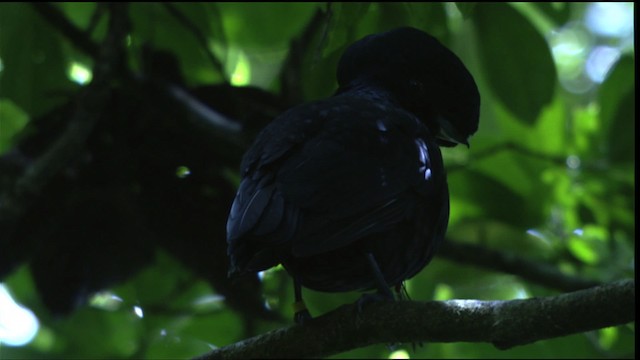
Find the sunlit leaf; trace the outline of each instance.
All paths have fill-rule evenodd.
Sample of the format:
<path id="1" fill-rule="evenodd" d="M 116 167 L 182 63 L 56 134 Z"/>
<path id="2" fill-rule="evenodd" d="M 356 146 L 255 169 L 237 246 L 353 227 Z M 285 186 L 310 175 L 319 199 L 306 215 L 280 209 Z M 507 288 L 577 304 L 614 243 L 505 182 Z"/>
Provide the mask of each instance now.
<path id="1" fill-rule="evenodd" d="M 584 234 L 580 236 L 571 236 L 568 242 L 568 248 L 575 257 L 588 264 L 595 264 L 601 260 L 603 255 L 602 250 L 604 250 L 603 242 L 599 241 L 602 239 L 600 232 L 597 228 L 591 227 L 589 230 L 589 234 L 586 234 L 586 228 Z"/>
<path id="2" fill-rule="evenodd" d="M 220 39 L 220 34 L 214 33 L 213 26 L 208 26 L 208 21 L 216 12 L 214 8 L 215 4 L 195 3 L 188 7 L 177 6 L 178 11 L 183 15 L 177 15 L 164 5 L 156 3 L 133 3 L 130 8 L 133 31 L 131 35 L 133 49 L 139 49 L 143 46 L 149 46 L 155 49 L 170 51 L 177 59 L 188 84 L 216 83 L 222 80 L 222 75 L 216 67 L 210 57 L 210 53 L 214 51 L 212 44 L 219 42 L 224 44 L 224 39 Z M 215 53 L 216 58 L 220 63 L 225 64 L 225 57 Z M 203 38 L 210 44 L 202 44 Z M 183 25 L 183 20 L 179 19 L 184 19 L 189 25 Z"/>
<path id="3" fill-rule="evenodd" d="M 410 359 L 411 357 L 407 351 L 405 350 L 396 350 L 391 353 L 388 358 L 391 359 Z"/>
<path id="4" fill-rule="evenodd" d="M 474 2 L 455 2 L 455 4 L 458 9 L 464 18 L 466 19 L 472 16 L 474 10 L 478 3 Z"/>
<path id="5" fill-rule="evenodd" d="M 54 332 L 51 328 L 45 326 L 41 326 L 36 337 L 33 341 L 29 346 L 35 349 L 40 352 L 47 353 L 51 353 L 55 351 L 56 345 L 56 336 Z"/>
<path id="6" fill-rule="evenodd" d="M 534 5 L 550 19 L 554 22 L 556 26 L 562 26 L 568 21 L 571 14 L 571 9 L 569 3 L 561 2 L 535 2 L 531 4 Z"/>
<path id="7" fill-rule="evenodd" d="M 443 284 L 439 284 L 436 286 L 435 293 L 433 299 L 434 300 L 442 301 L 444 300 L 448 300 L 454 298 L 454 293 L 452 289 L 449 285 Z"/>
<path id="8" fill-rule="evenodd" d="M 608 327 L 598 331 L 599 335 L 599 342 L 602 347 L 607 350 L 611 348 L 615 342 L 618 337 L 618 328 L 614 327 Z"/>
<path id="9" fill-rule="evenodd" d="M 310 18 L 322 4 L 314 3 L 254 3 L 250 5 L 243 3 L 229 3 L 219 4 L 228 41 L 249 50 L 254 48 L 272 52 L 279 48 L 286 51 L 291 38 L 300 34 Z"/>

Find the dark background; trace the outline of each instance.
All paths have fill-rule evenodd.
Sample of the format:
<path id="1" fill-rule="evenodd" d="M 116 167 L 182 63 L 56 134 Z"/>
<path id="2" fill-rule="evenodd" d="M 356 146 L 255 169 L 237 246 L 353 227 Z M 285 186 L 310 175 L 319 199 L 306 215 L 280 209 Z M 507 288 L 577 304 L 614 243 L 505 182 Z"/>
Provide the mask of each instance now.
<path id="1" fill-rule="evenodd" d="M 155 3 L 114 6 L 94 3 L 32 4 L 0 4 L 0 269 L 0 277 L 15 300 L 32 311 L 41 323 L 36 338 L 21 348 L 0 344 L 0 357 L 59 358 L 160 358 L 192 356 L 292 323 L 292 284 L 281 267 L 266 272 L 262 280 L 248 278 L 233 284 L 226 279 L 224 227 L 237 182 L 240 157 L 259 129 L 281 111 L 300 102 L 329 96 L 335 88 L 335 65 L 345 46 L 365 35 L 404 25 L 415 26 L 434 35 L 459 55 L 477 80 L 482 98 L 480 127 L 469 148 L 443 149 L 451 194 L 451 215 L 447 245 L 429 266 L 406 284 L 412 300 L 511 299 L 550 295 L 633 276 L 635 240 L 635 102 L 633 34 L 615 36 L 594 30 L 589 24 L 591 5 L 570 3 L 500 4 L 336 3 L 273 4 Z M 501 352 L 486 344 L 428 344 L 410 353 L 412 357 L 634 357 L 634 324 L 546 341 Z M 358 298 L 359 293 L 329 294 L 304 291 L 311 314 L 319 315 Z M 618 50 L 621 55 L 602 79 L 590 78 L 586 69 L 601 47 Z M 337 357 L 389 357 L 391 350 L 382 345 L 350 351 Z M 603 7 L 597 16 L 612 17 Z M 620 11 L 633 14 L 631 4 Z"/>

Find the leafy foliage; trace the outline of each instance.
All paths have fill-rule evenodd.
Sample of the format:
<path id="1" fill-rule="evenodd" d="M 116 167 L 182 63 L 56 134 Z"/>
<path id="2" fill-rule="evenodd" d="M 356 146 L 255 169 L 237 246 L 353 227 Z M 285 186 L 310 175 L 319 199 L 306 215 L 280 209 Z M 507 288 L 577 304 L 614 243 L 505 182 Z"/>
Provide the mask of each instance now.
<path id="1" fill-rule="evenodd" d="M 448 240 L 477 244 L 553 266 L 566 274 L 604 282 L 633 276 L 635 240 L 635 62 L 633 50 L 625 52 L 602 84 L 595 83 L 588 91 L 577 95 L 562 88 L 547 34 L 537 24 L 542 20 L 557 29 L 578 18 L 586 5 L 538 3 L 525 8 L 503 3 L 334 3 L 329 8 L 323 3 L 274 4 L 266 3 L 134 3 L 127 9 L 131 27 L 126 40 L 126 67 L 155 83 L 169 82 L 181 86 L 210 107 L 244 125 L 245 144 L 273 116 L 299 101 L 329 96 L 335 88 L 335 65 L 346 45 L 365 35 L 401 25 L 413 25 L 435 35 L 461 57 L 477 80 L 482 97 L 480 130 L 471 140 L 471 149 L 447 149 L 443 152 L 448 169 L 452 208 Z M 269 271 L 261 279 L 266 302 L 277 316 L 269 319 L 246 310 L 252 306 L 221 295 L 227 283 L 211 274 L 224 274 L 224 223 L 242 148 L 228 140 L 192 136 L 184 110 L 176 110 L 157 88 L 133 85 L 114 78 L 115 95 L 102 122 L 87 143 L 87 152 L 101 163 L 100 172 L 87 171 L 81 158 L 65 169 L 73 175 L 59 176 L 43 196 L 49 202 L 28 220 L 40 242 L 13 248 L 16 264 L 3 280 L 16 300 L 36 313 L 41 327 L 35 339 L 25 347 L 0 347 L 2 358 L 77 357 L 128 358 L 190 357 L 278 327 L 292 318 L 293 286 L 281 267 Z M 77 94 L 88 86 L 70 72 L 74 64 L 92 70 L 97 61 L 37 7 L 27 3 L 0 4 L 0 156 L 0 194 L 7 193 L 24 169 L 12 150 L 19 148 L 35 159 L 63 132 Z M 131 258 L 136 247 L 146 255 L 89 302 L 65 317 L 54 316 L 43 303 L 36 273 L 56 270 L 28 265 L 38 251 L 59 251 L 52 225 L 62 233 L 72 227 L 88 248 L 110 255 L 103 269 Z M 517 274 L 502 273 L 437 257 L 428 267 L 406 284 L 413 300 L 457 298 L 508 299 L 555 294 L 555 290 L 523 279 Z M 486 344 L 427 344 L 408 353 L 412 357 L 446 358 L 591 357 L 634 356 L 634 326 L 622 326 L 500 351 Z M 108 5 L 97 3 L 63 3 L 52 5 L 91 41 L 99 45 L 108 32 Z M 321 314 L 358 298 L 359 293 L 329 294 L 304 291 L 311 314 Z M 384 344 L 346 352 L 337 357 L 388 357 L 391 352 Z M 104 202 L 110 210 L 92 215 L 94 198 Z M 287 88 L 286 71 L 290 71 L 299 92 Z M 203 237 L 187 250 L 177 244 Z M 101 187 L 104 179 L 116 180 L 117 186 Z M 152 233 L 136 225 L 150 220 Z M 9 239 L 0 233 L 0 252 Z M 100 224 L 92 220 L 102 215 L 110 217 Z M 117 236 L 119 241 L 101 240 L 100 236 Z M 309 27 L 319 12 L 322 16 L 315 26 Z M 91 195 L 78 198 L 76 189 Z M 234 86 L 249 83 L 258 89 Z M 137 229 L 120 236 L 117 231 Z"/>

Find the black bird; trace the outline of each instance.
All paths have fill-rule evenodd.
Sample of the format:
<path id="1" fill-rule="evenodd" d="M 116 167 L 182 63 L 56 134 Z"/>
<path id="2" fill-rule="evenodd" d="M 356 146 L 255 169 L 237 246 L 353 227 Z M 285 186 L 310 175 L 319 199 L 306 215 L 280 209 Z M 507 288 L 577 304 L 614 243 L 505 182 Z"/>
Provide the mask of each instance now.
<path id="1" fill-rule="evenodd" d="M 242 160 L 240 184 L 227 221 L 228 254 L 230 258 L 230 276 L 261 271 L 281 263 L 293 278 L 298 304 L 296 318 L 298 322 L 309 316 L 301 301 L 301 286 L 320 291 L 331 292 L 377 289 L 379 294 L 394 299 L 389 286 L 398 286 L 416 274 L 427 265 L 444 238 L 449 216 L 449 195 L 440 147 L 466 143 L 478 126 L 480 97 L 473 78 L 458 57 L 430 35 L 411 27 L 403 27 L 382 33 L 367 36 L 351 45 L 342 56 L 337 68 L 338 89 L 332 97 L 292 108 L 279 116 L 261 132 Z"/>

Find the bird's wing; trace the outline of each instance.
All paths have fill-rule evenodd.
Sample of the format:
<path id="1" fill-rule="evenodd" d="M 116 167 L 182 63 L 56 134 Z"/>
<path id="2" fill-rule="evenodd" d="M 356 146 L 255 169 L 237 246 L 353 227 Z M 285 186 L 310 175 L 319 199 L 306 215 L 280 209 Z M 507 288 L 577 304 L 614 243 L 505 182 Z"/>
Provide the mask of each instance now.
<path id="1" fill-rule="evenodd" d="M 228 235 L 231 243 L 241 241 L 241 237 L 248 234 L 258 236 L 265 246 L 292 241 L 293 256 L 308 256 L 337 249 L 372 233 L 384 231 L 408 216 L 417 197 L 425 195 L 433 185 L 431 157 L 435 157 L 441 168 L 441 161 L 437 146 L 427 146 L 425 129 L 414 117 L 399 109 L 353 98 L 333 98 L 285 114 L 262 134 L 243 162 L 245 173 L 229 218 Z"/>

